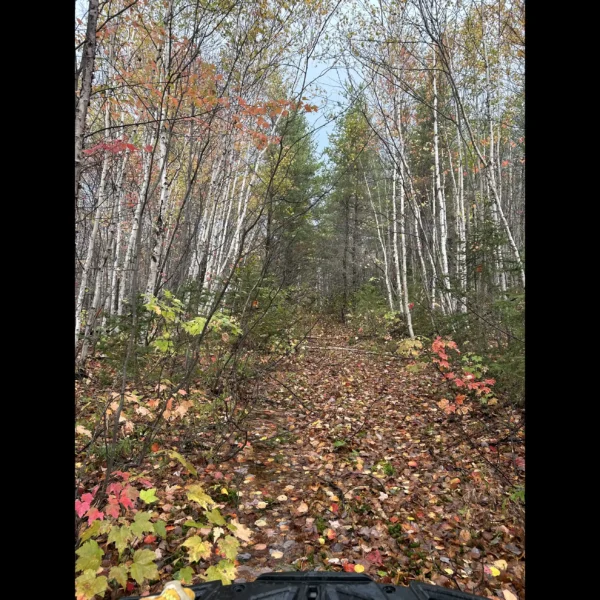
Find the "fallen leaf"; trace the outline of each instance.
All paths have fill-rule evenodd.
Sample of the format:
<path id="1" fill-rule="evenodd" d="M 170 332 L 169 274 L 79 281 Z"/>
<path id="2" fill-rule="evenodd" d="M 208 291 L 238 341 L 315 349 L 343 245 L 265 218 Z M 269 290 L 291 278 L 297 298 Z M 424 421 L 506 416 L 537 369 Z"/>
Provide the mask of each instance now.
<path id="1" fill-rule="evenodd" d="M 283 552 L 276 550 L 270 550 L 270 555 L 275 559 L 279 559 L 283 557 Z"/>
<path id="2" fill-rule="evenodd" d="M 267 545 L 263 543 L 262 544 L 258 544 L 253 547 L 255 550 L 260 551 L 265 550 L 267 547 Z"/>
<path id="3" fill-rule="evenodd" d="M 305 502 L 301 502 L 301 504 L 297 507 L 296 512 L 299 514 L 303 514 L 307 512 L 308 510 L 308 506 Z"/>

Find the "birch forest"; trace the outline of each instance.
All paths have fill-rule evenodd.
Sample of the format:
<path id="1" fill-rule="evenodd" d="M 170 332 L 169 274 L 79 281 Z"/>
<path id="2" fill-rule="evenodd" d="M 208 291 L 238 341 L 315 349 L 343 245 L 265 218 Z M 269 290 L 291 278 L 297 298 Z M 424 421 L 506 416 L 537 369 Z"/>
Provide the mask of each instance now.
<path id="1" fill-rule="evenodd" d="M 273 570 L 363 572 L 379 582 L 402 587 L 415 580 L 493 599 L 524 600 L 524 448 L 525 137 L 524 122 L 525 14 L 523 0 L 78 0 L 74 8 L 75 40 L 75 583 L 77 600 L 135 597 L 193 598 L 188 587 L 208 581 L 245 583 Z M 167 596 L 167 581 L 179 595 Z"/>

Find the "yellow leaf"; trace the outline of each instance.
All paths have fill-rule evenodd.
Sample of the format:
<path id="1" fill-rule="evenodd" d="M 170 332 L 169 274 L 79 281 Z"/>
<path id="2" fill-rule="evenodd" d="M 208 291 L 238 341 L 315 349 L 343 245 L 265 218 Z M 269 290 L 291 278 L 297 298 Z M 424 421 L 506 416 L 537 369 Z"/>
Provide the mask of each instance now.
<path id="1" fill-rule="evenodd" d="M 354 567 L 354 571 L 358 573 L 360 573 L 364 572 L 365 568 L 362 564 L 356 564 Z"/>
<path id="2" fill-rule="evenodd" d="M 500 576 L 500 570 L 495 567 L 491 566 L 493 567 L 490 567 L 490 572 L 492 576 L 497 577 L 499 574 Z"/>
<path id="3" fill-rule="evenodd" d="M 447 574 L 452 575 L 454 573 L 452 569 L 449 568 L 445 568 L 444 570 Z"/>
<path id="4" fill-rule="evenodd" d="M 502 571 L 507 569 L 508 565 L 506 561 L 501 559 L 500 560 L 496 560 L 493 564 L 499 569 Z"/>

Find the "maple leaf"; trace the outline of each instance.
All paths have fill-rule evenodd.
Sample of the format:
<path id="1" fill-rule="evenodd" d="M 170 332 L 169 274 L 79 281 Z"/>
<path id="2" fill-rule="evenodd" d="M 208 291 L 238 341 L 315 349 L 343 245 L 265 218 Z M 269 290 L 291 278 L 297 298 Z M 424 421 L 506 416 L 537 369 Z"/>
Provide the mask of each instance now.
<path id="1" fill-rule="evenodd" d="M 233 532 L 233 534 L 237 537 L 243 541 L 249 542 L 253 533 L 250 529 L 236 520 L 232 520 L 227 527 Z"/>
<path id="2" fill-rule="evenodd" d="M 196 484 L 186 486 L 188 499 L 196 502 L 202 507 L 206 509 L 213 507 L 215 503 L 210 496 L 206 494 L 201 485 Z"/>
<path id="3" fill-rule="evenodd" d="M 111 494 L 118 495 L 119 493 L 123 488 L 122 484 L 118 482 L 113 482 L 108 486 L 107 490 L 109 494 Z"/>
<path id="4" fill-rule="evenodd" d="M 148 533 L 154 531 L 153 524 L 150 522 L 151 514 L 147 512 L 139 512 L 135 514 L 134 521 L 131 525 L 131 530 L 136 536 L 141 537 L 144 533 Z"/>
<path id="5" fill-rule="evenodd" d="M 110 569 L 109 574 L 109 578 L 117 581 L 121 586 L 124 590 L 126 588 L 128 577 L 127 579 L 128 567 L 124 565 L 117 565 L 119 566 L 114 566 Z"/>
<path id="6" fill-rule="evenodd" d="M 167 538 L 166 526 L 165 521 L 164 521 L 160 519 L 153 523 L 154 530 L 156 534 L 163 538 Z"/>
<path id="7" fill-rule="evenodd" d="M 378 566 L 383 566 L 383 563 L 380 551 L 376 549 L 366 555 L 366 558 L 369 562 Z M 356 568 L 355 566 L 355 570 L 356 572 Z"/>
<path id="8" fill-rule="evenodd" d="M 88 502 L 82 502 L 81 500 L 77 499 L 75 501 L 75 507 L 77 515 L 81 518 L 90 508 L 90 503 Z"/>
<path id="9" fill-rule="evenodd" d="M 225 525 L 226 521 L 225 520 L 218 509 L 219 508 L 214 508 L 211 512 L 205 511 L 205 515 L 208 521 L 216 525 Z"/>
<path id="10" fill-rule="evenodd" d="M 238 539 L 230 535 L 218 540 L 218 546 L 221 554 L 232 561 L 236 559 L 238 551 L 240 545 Z"/>
<path id="11" fill-rule="evenodd" d="M 96 570 L 88 569 L 83 574 L 76 578 L 76 590 L 77 600 L 89 600 L 96 596 L 104 593 L 108 586 L 107 578 L 104 576 L 97 577 L 95 571 Z"/>
<path id="12" fill-rule="evenodd" d="M 158 570 L 154 562 L 155 558 L 155 554 L 153 551 L 146 549 L 141 549 L 136 551 L 133 557 L 133 562 L 130 568 L 132 578 L 140 585 L 146 580 L 151 580 L 159 578 Z"/>
<path id="13" fill-rule="evenodd" d="M 133 537 L 130 527 L 124 525 L 120 527 L 118 526 L 113 526 L 109 533 L 107 543 L 114 543 L 120 555 L 128 546 L 129 541 L 131 541 Z"/>
<path id="14" fill-rule="evenodd" d="M 95 540 L 89 540 L 80 547 L 76 552 L 79 557 L 76 562 L 76 569 L 80 571 L 92 570 L 95 572 L 100 565 L 104 552 Z"/>
<path id="15" fill-rule="evenodd" d="M 111 496 L 108 501 L 109 503 L 104 509 L 106 514 L 116 519 L 119 516 L 120 510 L 118 501 L 115 496 Z"/>
<path id="16" fill-rule="evenodd" d="M 207 569 L 204 579 L 207 581 L 215 581 L 220 580 L 225 585 L 231 584 L 236 574 L 235 564 L 228 560 L 221 560 L 216 566 L 212 566 Z"/>
<path id="17" fill-rule="evenodd" d="M 100 528 L 102 524 L 101 521 L 95 521 L 92 525 L 87 528 L 80 536 L 81 541 L 84 542 L 91 537 L 96 535 L 100 532 Z"/>
<path id="18" fill-rule="evenodd" d="M 145 490 L 141 490 L 140 492 L 140 496 L 141 500 L 148 504 L 158 501 L 158 499 L 156 496 L 156 488 L 151 488 L 153 489 Z"/>
<path id="19" fill-rule="evenodd" d="M 104 514 L 103 512 L 98 510 L 96 507 L 91 507 L 86 514 L 88 518 L 88 523 L 90 524 L 97 519 L 103 520 L 104 518 Z"/>
<path id="20" fill-rule="evenodd" d="M 192 536 L 181 545 L 187 548 L 190 560 L 195 562 L 201 559 L 209 558 L 212 552 L 212 546 L 210 542 L 204 541 L 198 536 Z"/>

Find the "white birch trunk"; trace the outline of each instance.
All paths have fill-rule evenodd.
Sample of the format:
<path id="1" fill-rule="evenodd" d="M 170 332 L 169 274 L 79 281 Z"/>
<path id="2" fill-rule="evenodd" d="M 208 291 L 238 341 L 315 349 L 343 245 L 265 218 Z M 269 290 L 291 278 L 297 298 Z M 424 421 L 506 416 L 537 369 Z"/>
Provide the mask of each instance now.
<path id="1" fill-rule="evenodd" d="M 405 192 L 404 179 L 405 175 L 402 161 L 400 164 L 400 239 L 402 258 L 402 269 L 401 269 L 403 293 L 403 303 L 404 313 L 406 317 L 407 325 L 411 339 L 415 337 L 412 325 L 412 317 L 408 304 L 407 270 L 407 254 L 405 234 L 406 221 L 405 216 Z"/>
<path id="2" fill-rule="evenodd" d="M 366 175 L 363 169 L 364 180 L 373 212 L 376 224 L 377 234 L 381 247 L 384 260 L 384 274 L 387 293 L 388 304 L 390 308 L 390 312 L 394 310 L 392 288 L 389 273 L 388 256 L 385 242 L 382 236 L 381 229 L 377 212 L 372 196 Z"/>
<path id="3" fill-rule="evenodd" d="M 438 225 L 439 223 L 439 242 L 441 262 L 441 283 L 440 298 L 441 304 L 445 304 L 452 311 L 452 306 L 450 290 L 449 273 L 447 250 L 447 227 L 445 195 L 442 186 L 440 172 L 439 138 L 438 125 L 438 106 L 437 83 L 436 56 L 434 51 L 433 68 L 433 127 L 434 149 L 434 177 L 435 195 L 439 208 Z"/>

